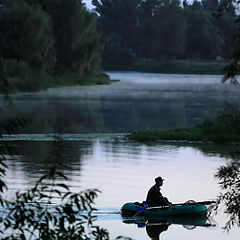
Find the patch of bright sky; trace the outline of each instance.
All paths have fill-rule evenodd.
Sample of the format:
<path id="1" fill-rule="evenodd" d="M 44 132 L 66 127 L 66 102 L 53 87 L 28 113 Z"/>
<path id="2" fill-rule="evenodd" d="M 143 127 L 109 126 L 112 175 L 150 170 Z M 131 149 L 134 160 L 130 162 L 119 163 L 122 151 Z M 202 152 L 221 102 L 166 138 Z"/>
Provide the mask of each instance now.
<path id="1" fill-rule="evenodd" d="M 84 0 L 81 2 L 85 3 L 87 8 L 91 10 L 95 7 L 92 5 L 92 0 Z M 236 7 L 237 9 L 237 15 L 240 15 L 240 10 L 238 6 Z M 191 3 L 195 0 L 187 0 L 188 3 Z M 201 0 L 197 0 L 195 1 L 199 1 Z M 182 3 L 182 0 L 181 1 Z"/>
<path id="2" fill-rule="evenodd" d="M 85 3 L 87 8 L 89 9 L 93 9 L 94 6 L 92 5 L 91 0 L 83 0 L 83 3 Z"/>

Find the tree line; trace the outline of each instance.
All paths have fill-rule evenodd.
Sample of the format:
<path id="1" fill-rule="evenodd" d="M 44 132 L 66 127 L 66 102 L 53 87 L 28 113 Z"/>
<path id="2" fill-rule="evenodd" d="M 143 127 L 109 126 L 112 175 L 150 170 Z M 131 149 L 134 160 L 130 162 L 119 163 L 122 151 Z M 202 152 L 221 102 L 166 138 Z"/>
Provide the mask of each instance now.
<path id="1" fill-rule="evenodd" d="M 167 63 L 178 59 L 201 60 L 229 59 L 235 47 L 233 37 L 238 30 L 234 23 L 237 18 L 234 5 L 230 2 L 224 9 L 220 17 L 216 17 L 219 8 L 224 0 L 202 0 L 189 3 L 185 0 L 182 4 L 179 0 L 91 0 L 96 9 L 89 11 L 81 0 L 2 0 L 0 6 L 0 75 L 6 78 L 10 84 L 10 88 L 15 88 L 19 90 L 34 90 L 55 85 L 69 85 L 78 84 L 101 83 L 110 81 L 107 77 L 99 74 L 101 67 L 101 59 L 104 66 L 130 66 L 139 61 L 154 61 L 160 63 Z"/>
<path id="2" fill-rule="evenodd" d="M 102 32 L 105 43 L 105 47 L 103 55 L 103 63 L 106 65 L 130 65 L 141 59 L 152 59 L 158 62 L 167 62 L 179 59 L 204 60 L 229 59 L 234 48 L 233 37 L 236 31 L 236 27 L 234 23 L 236 17 L 234 5 L 230 2 L 218 18 L 218 11 L 221 4 L 221 0 L 208 0 L 194 1 L 190 3 L 185 0 L 182 4 L 179 0 L 93 0 L 92 2 L 95 7 L 95 11 L 98 15 L 97 23 L 99 28 Z"/>
<path id="3" fill-rule="evenodd" d="M 95 14 L 90 12 L 86 9 L 85 4 L 80 0 L 2 0 L 0 6 L 0 71 L 1 75 L 7 78 L 11 84 L 15 84 L 19 88 L 25 90 L 37 88 L 41 85 L 46 85 L 52 81 L 54 85 L 56 80 L 51 76 L 73 76 L 70 83 L 79 83 L 82 76 L 92 76 L 100 71 L 101 51 L 103 47 L 100 39 L 100 35 L 96 28 L 95 19 Z M 66 77 L 65 84 L 71 79 Z"/>

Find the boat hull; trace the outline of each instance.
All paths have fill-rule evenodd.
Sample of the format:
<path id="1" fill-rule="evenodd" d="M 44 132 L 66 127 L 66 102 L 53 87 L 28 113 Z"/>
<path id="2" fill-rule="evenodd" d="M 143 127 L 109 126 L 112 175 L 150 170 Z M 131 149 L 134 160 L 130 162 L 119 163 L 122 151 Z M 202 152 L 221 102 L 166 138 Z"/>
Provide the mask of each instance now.
<path id="1" fill-rule="evenodd" d="M 140 207 L 136 204 L 131 202 L 124 204 L 121 210 L 123 216 L 130 217 L 135 215 L 140 216 L 142 216 L 150 218 L 158 217 L 177 216 L 203 216 L 207 214 L 207 208 L 205 205 L 201 204 L 181 205 L 176 205 L 163 207 L 149 208 Z"/>

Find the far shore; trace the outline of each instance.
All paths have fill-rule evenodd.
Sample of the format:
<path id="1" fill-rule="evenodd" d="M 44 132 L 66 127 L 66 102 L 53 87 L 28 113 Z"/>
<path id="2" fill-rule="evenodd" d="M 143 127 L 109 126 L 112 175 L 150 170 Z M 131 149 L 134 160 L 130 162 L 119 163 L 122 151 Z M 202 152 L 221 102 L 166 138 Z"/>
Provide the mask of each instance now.
<path id="1" fill-rule="evenodd" d="M 215 74 L 220 75 L 224 74 L 224 70 L 226 67 L 228 63 L 224 61 L 205 61 L 183 60 L 176 60 L 171 62 L 165 63 L 159 63 L 155 61 L 151 61 L 146 59 L 147 60 L 140 60 L 136 62 L 131 65 L 126 66 L 122 65 L 106 65 L 108 64 L 103 65 L 104 72 L 105 71 L 134 71 L 154 73 L 178 74 L 199 74 L 204 75 L 202 74 L 213 75 L 211 74 L 217 75 Z"/>

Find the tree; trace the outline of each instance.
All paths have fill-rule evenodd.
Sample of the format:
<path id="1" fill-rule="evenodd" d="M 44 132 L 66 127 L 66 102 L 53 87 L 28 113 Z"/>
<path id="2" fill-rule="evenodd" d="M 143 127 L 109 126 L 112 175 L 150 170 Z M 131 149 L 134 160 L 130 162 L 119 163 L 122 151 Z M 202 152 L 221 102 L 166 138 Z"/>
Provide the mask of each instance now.
<path id="1" fill-rule="evenodd" d="M 202 0 L 203 11 L 204 10 L 211 12 L 216 12 L 218 10 L 219 4 L 218 0 Z"/>
<path id="2" fill-rule="evenodd" d="M 92 0 L 92 3 L 95 7 L 95 12 L 99 15 L 97 20 L 99 29 L 102 31 L 105 42 L 105 46 L 104 50 L 103 59 L 104 64 L 123 65 L 128 65 L 132 63 L 135 57 L 135 47 L 137 39 L 137 34 L 136 36 L 138 21 L 138 7 L 140 0 Z"/>
<path id="3" fill-rule="evenodd" d="M 239 0 L 222 0 L 219 7 L 218 12 L 220 16 L 226 11 L 227 12 L 231 12 L 229 13 L 233 16 L 234 22 L 236 27 L 234 33 L 234 40 L 230 47 L 233 46 L 233 51 L 228 64 L 226 68 L 225 69 L 225 75 L 223 78 L 223 82 L 230 80 L 231 83 L 237 85 L 238 83 L 236 76 L 239 72 L 240 68 L 239 66 L 240 52 L 240 32 L 239 28 L 240 20 L 240 15 L 235 12 L 235 7 L 233 6 L 239 6 L 240 2 Z"/>
<path id="4" fill-rule="evenodd" d="M 235 23 L 235 14 L 232 13 L 234 12 L 223 12 L 220 17 L 216 17 L 215 20 L 215 25 L 217 28 L 221 37 L 223 40 L 224 44 L 221 49 L 223 59 L 229 60 L 233 53 L 234 49 L 234 34 L 236 33 L 237 29 L 237 27 Z"/>
<path id="5" fill-rule="evenodd" d="M 29 6 L 24 0 L 14 0 L 10 1 L 4 0 L 0 11 L 0 30 L 1 34 L 0 43 L 0 54 L 3 59 L 15 59 L 18 61 L 22 61 L 28 64 L 36 71 L 48 71 L 52 68 L 55 61 L 54 44 L 51 19 L 49 17 L 38 5 Z"/>
<path id="6" fill-rule="evenodd" d="M 148 0 L 146 1 L 142 1 L 140 8 L 141 9 L 141 13 L 139 21 L 139 30 L 140 34 L 139 38 L 138 38 L 140 42 L 138 51 L 138 55 L 142 57 L 153 58 L 162 61 L 167 61 L 172 60 L 184 53 L 185 45 L 185 39 L 186 27 L 184 15 L 183 10 L 180 6 L 180 2 L 175 0 Z"/>
<path id="7" fill-rule="evenodd" d="M 100 66 L 102 46 L 100 39 L 100 35 L 96 28 L 95 21 L 95 14 L 88 12 L 85 6 L 82 2 L 82 0 L 54 0 L 50 1 L 46 0 L 25 0 L 32 4 L 40 4 L 41 8 L 50 16 L 53 24 L 53 29 L 55 45 L 55 48 L 57 59 L 55 70 L 59 73 L 69 72 L 81 75 L 90 75 L 100 70 Z"/>
<path id="8" fill-rule="evenodd" d="M 191 7 L 185 8 L 185 13 L 187 20 L 187 29 L 186 46 L 186 50 L 185 54 L 187 58 L 204 59 L 216 59 L 216 56 L 222 56 L 222 49 L 224 45 L 224 41 L 222 37 L 218 28 L 214 24 L 214 18 L 211 13 L 201 10 L 200 5 L 196 9 L 196 3 Z"/>

